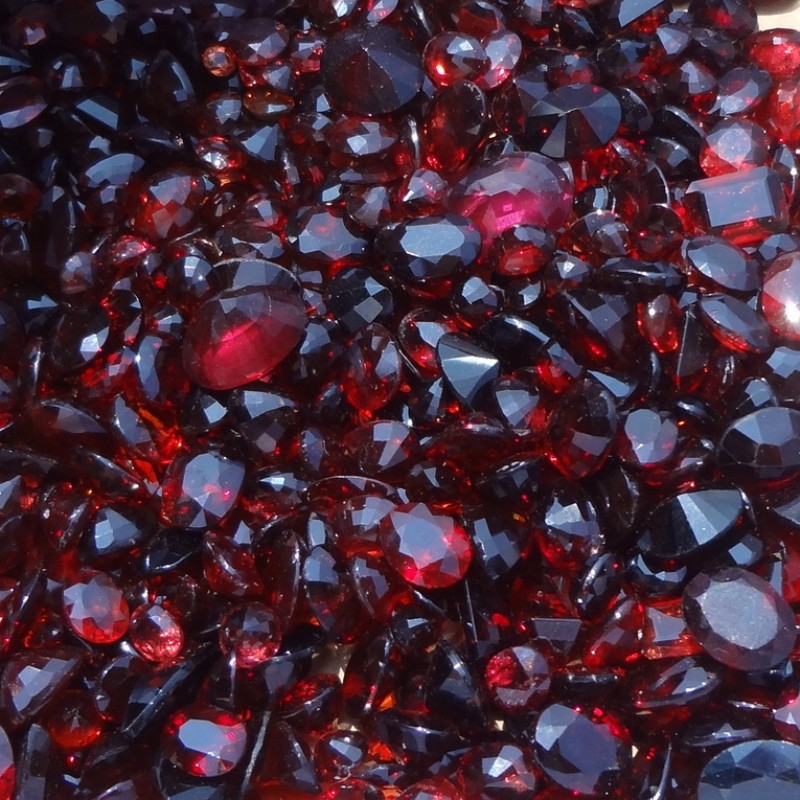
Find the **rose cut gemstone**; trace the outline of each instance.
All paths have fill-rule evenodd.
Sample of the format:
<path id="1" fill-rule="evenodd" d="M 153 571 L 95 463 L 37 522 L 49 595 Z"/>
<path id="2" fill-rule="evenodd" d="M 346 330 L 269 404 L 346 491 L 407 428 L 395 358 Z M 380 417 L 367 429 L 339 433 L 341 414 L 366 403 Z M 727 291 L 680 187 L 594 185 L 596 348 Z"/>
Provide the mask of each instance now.
<path id="1" fill-rule="evenodd" d="M 79 579 L 64 589 L 63 598 L 64 612 L 68 623 L 75 633 L 86 641 L 98 644 L 108 644 L 121 638 L 128 630 L 130 619 L 129 607 L 123 593 L 109 575 L 98 571 L 86 570 L 79 574 Z"/>
<path id="2" fill-rule="evenodd" d="M 448 587 L 462 580 L 470 565 L 472 554 L 470 541 L 464 530 L 453 517 L 432 511 L 430 507 L 422 503 L 399 505 L 388 513 L 381 523 L 380 540 L 386 557 L 392 567 L 408 582 L 421 588 L 436 589 Z"/>
<path id="3" fill-rule="evenodd" d="M 288 356 L 301 341 L 307 322 L 306 310 L 298 299 L 281 290 L 247 287 L 242 289 L 227 291 L 206 301 L 195 313 L 188 326 L 183 344 L 183 364 L 190 379 L 209 389 L 221 390 L 239 387 L 269 374 Z"/>
<path id="4" fill-rule="evenodd" d="M 247 738 L 245 726 L 239 717 L 220 708 L 209 706 L 191 706 L 173 714 L 165 726 L 162 738 L 164 750 L 168 759 L 186 773 L 201 778 L 214 778 L 230 772 L 240 761 L 245 753 Z"/>
<path id="5" fill-rule="evenodd" d="M 709 574 L 700 573 L 686 587 L 683 598 L 683 615 L 689 630 L 709 655 L 731 668 L 744 671 L 767 670 L 788 658 L 796 643 L 797 635 L 794 614 L 785 599 L 765 580 L 752 573 L 737 567 L 730 567 Z"/>

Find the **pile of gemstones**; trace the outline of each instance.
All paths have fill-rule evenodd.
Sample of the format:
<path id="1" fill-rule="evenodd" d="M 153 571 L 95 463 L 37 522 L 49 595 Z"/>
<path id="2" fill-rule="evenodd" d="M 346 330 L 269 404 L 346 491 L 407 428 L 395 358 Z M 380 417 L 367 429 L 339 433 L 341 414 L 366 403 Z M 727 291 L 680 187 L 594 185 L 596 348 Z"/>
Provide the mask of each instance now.
<path id="1" fill-rule="evenodd" d="M 5 0 L 0 5 L 0 800 L 568 800 L 774 800 L 800 796 L 800 304 L 800 31 L 759 31 L 751 0 L 692 0 L 686 9 L 655 0 Z"/>

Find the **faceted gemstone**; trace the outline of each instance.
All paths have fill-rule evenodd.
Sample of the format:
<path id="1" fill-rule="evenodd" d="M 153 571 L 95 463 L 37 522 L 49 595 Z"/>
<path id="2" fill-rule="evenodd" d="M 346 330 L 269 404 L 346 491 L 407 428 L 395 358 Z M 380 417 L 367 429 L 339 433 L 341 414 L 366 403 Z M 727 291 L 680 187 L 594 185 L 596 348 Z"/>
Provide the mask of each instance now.
<path id="1" fill-rule="evenodd" d="M 461 758 L 458 768 L 459 783 L 464 795 L 464 800 L 523 800 L 534 795 L 537 786 L 536 769 L 532 753 L 529 749 L 505 741 L 493 741 L 480 744 L 471 749 Z"/>
<path id="2" fill-rule="evenodd" d="M 768 352 L 771 348 L 771 337 L 769 328 L 763 316 L 743 301 L 727 295 L 705 295 L 700 300 L 699 307 L 703 320 L 707 322 L 712 332 L 721 343 L 731 349 L 755 352 Z"/>
<path id="3" fill-rule="evenodd" d="M 28 76 L 22 76 L 9 78 L 0 82 L 0 130 L 11 130 L 27 125 L 42 114 L 47 107 L 47 102 L 44 96 L 44 87 L 39 79 Z"/>
<path id="4" fill-rule="evenodd" d="M 216 524 L 236 506 L 244 480 L 245 470 L 244 464 L 215 452 L 205 452 L 193 456 L 183 455 L 176 458 L 168 468 L 164 483 L 162 514 L 171 524 L 193 529 L 203 529 Z"/>
<path id="5" fill-rule="evenodd" d="M 247 742 L 246 728 L 239 717 L 222 709 L 211 706 L 191 706 L 174 713 L 165 725 L 162 737 L 162 744 L 165 754 L 170 761 L 186 773 L 201 778 L 213 778 L 230 772 L 240 761 L 244 755 Z"/>
<path id="6" fill-rule="evenodd" d="M 59 699 L 59 703 L 48 710 L 47 719 L 47 729 L 56 745 L 66 752 L 73 752 L 87 749 L 99 739 L 103 731 L 103 722 L 89 694 L 78 690 L 72 690 L 64 693 Z"/>
<path id="7" fill-rule="evenodd" d="M 783 693 L 773 711 L 773 724 L 780 737 L 785 740 L 800 744 L 800 702 L 798 702 L 798 694 L 796 690 L 788 690 Z"/>
<path id="8" fill-rule="evenodd" d="M 279 651 L 283 626 L 277 616 L 265 604 L 258 602 L 251 602 L 235 608 L 225 616 L 220 627 L 220 646 L 224 653 L 233 653 L 237 666 L 251 668 L 267 661 Z"/>
<path id="9" fill-rule="evenodd" d="M 771 233 L 784 230 L 789 222 L 785 197 L 777 171 L 762 166 L 695 181 L 687 187 L 686 202 L 710 232 L 720 233 L 735 244 L 746 245 L 761 240 Z"/>
<path id="10" fill-rule="evenodd" d="M 335 556 L 331 550 L 322 544 L 311 549 L 303 564 L 302 573 L 303 585 L 309 606 L 320 625 L 330 638 L 338 642 L 351 641 L 357 633 L 360 614 L 360 605 L 352 581 L 343 564 Z"/>
<path id="11" fill-rule="evenodd" d="M 776 333 L 783 337 L 794 340 L 800 340 L 800 254 L 791 252 L 777 256 L 769 265 L 763 277 L 763 289 L 761 297 L 763 310 L 767 321 Z"/>
<path id="12" fill-rule="evenodd" d="M 388 330 L 378 323 L 371 323 L 355 335 L 345 353 L 345 370 L 343 378 L 344 395 L 353 407 L 362 411 L 375 411 L 386 405 L 399 390 L 402 380 L 402 362 L 399 349 Z"/>
<path id="13" fill-rule="evenodd" d="M 621 430 L 622 438 L 618 447 L 619 456 L 628 465 L 641 468 L 650 468 L 659 466 L 670 460 L 675 453 L 678 441 L 678 425 L 674 418 L 663 412 L 657 412 L 651 409 L 641 408 L 633 411 L 625 417 Z"/>
<path id="14" fill-rule="evenodd" d="M 108 644 L 121 638 L 128 630 L 130 618 L 128 603 L 123 594 L 111 577 L 104 573 L 91 570 L 85 570 L 79 573 L 78 579 L 65 588 L 63 592 L 63 604 L 65 617 L 70 626 L 76 634 L 86 641 L 98 644 Z"/>
<path id="15" fill-rule="evenodd" d="M 62 648 L 57 650 L 42 650 L 25 652 L 14 655 L 4 666 L 0 683 L 0 707 L 4 717 L 12 728 L 18 728 L 30 721 L 44 708 L 60 695 L 77 673 L 84 659 L 83 653 L 76 648 Z"/>
<path id="16" fill-rule="evenodd" d="M 205 197 L 205 189 L 201 174 L 192 170 L 176 168 L 158 173 L 152 177 L 137 198 L 136 213 L 133 229 L 136 234 L 155 242 L 176 237 L 189 231 L 194 224 L 201 205 Z"/>
<path id="17" fill-rule="evenodd" d="M 432 215 L 385 228 L 379 232 L 376 242 L 379 252 L 393 275 L 403 281 L 414 283 L 424 283 L 450 277 L 470 267 L 476 261 L 481 249 L 481 236 L 474 224 L 467 218 L 452 213 L 440 217 Z"/>
<path id="18" fill-rule="evenodd" d="M 431 662 L 425 678 L 424 703 L 432 714 L 440 717 L 452 715 L 456 729 L 465 734 L 482 729 L 485 721 L 485 712 L 483 706 L 483 699 L 478 690 L 478 684 L 472 673 L 470 660 L 452 646 L 441 642 L 435 648 L 431 658 Z"/>
<path id="19" fill-rule="evenodd" d="M 351 775 L 364 761 L 367 755 L 367 744 L 361 733 L 344 730 L 333 730 L 321 737 L 315 745 L 314 756 L 320 776 L 325 779 L 343 779 Z"/>
<path id="20" fill-rule="evenodd" d="M 487 120 L 487 99 L 481 90 L 471 82 L 460 82 L 439 91 L 427 110 L 423 124 L 423 142 L 425 162 L 432 169 L 446 174 L 455 172 L 465 164 L 482 139 Z"/>
<path id="21" fill-rule="evenodd" d="M 457 335 L 448 333 L 439 338 L 436 347 L 437 360 L 448 385 L 458 399 L 468 407 L 474 408 L 488 393 L 491 383 L 500 375 L 500 363 L 496 358 L 467 339 Z"/>
<path id="22" fill-rule="evenodd" d="M 400 794 L 397 800 L 459 800 L 461 795 L 458 789 L 451 782 L 444 778 L 438 777 L 420 781 L 414 784 Z"/>
<path id="23" fill-rule="evenodd" d="M 348 222 L 344 213 L 340 208 L 320 206 L 310 206 L 300 210 L 289 222 L 287 229 L 287 240 L 298 259 L 309 266 L 336 267 L 359 263 L 364 259 L 367 242 Z"/>
<path id="24" fill-rule="evenodd" d="M 733 172 L 765 164 L 769 156 L 769 136 L 765 130 L 754 123 L 743 120 L 723 120 L 710 131 L 702 147 L 700 162 L 704 172 L 709 177 Z"/>
<path id="25" fill-rule="evenodd" d="M 780 481 L 796 476 L 800 470 L 800 411 L 781 407 L 766 407 L 733 421 L 720 437 L 717 453 L 718 464 L 733 478 L 748 481 Z"/>
<path id="26" fill-rule="evenodd" d="M 525 132 L 526 140 L 533 150 L 554 159 L 574 158 L 589 150 L 601 147 L 609 142 L 616 134 L 622 120 L 622 109 L 618 98 L 606 89 L 587 83 L 560 86 L 542 98 L 531 110 L 526 122 Z"/>
<path id="27" fill-rule="evenodd" d="M 710 574 L 700 573 L 685 588 L 683 600 L 683 613 L 688 628 L 707 653 L 717 660 L 734 669 L 746 671 L 766 670 L 778 664 L 789 656 L 796 642 L 795 618 L 787 602 L 763 579 L 738 567 L 730 567 Z"/>
<path id="28" fill-rule="evenodd" d="M 615 405 L 612 395 L 597 383 L 587 379 L 576 383 L 562 398 L 560 405 L 551 417 L 549 432 L 551 447 L 551 462 L 567 477 L 582 478 L 600 468 L 610 452 L 617 429 L 617 417 Z"/>
<path id="29" fill-rule="evenodd" d="M 757 739 L 753 741 L 736 744 L 720 752 L 707 762 L 701 773 L 697 790 L 698 800 L 747 800 L 753 797 L 768 796 L 777 800 L 788 800 L 797 794 L 800 783 L 800 746 L 787 742 Z"/>
<path id="30" fill-rule="evenodd" d="M 330 99 L 344 111 L 368 116 L 386 114 L 397 110 L 413 99 L 421 88 L 424 76 L 422 58 L 410 40 L 397 30 L 386 25 L 376 25 L 366 28 L 349 28 L 332 37 L 325 46 L 321 70 L 323 86 Z M 360 75 L 364 80 L 354 81 L 348 78 L 353 75 Z"/>
<path id="31" fill-rule="evenodd" d="M 183 364 L 190 379 L 207 388 L 219 390 L 238 387 L 267 375 L 286 359 L 302 339 L 307 321 L 304 307 L 298 299 L 283 291 L 250 287 L 224 292 L 210 299 L 195 312 L 188 327 L 183 344 Z"/>
<path id="32" fill-rule="evenodd" d="M 800 66 L 800 32 L 786 28 L 772 28 L 754 34 L 747 40 L 747 53 L 750 60 L 767 71 L 776 80 L 781 80 L 795 76 Z"/>
<path id="33" fill-rule="evenodd" d="M 392 567 L 407 581 L 413 585 L 429 589 L 445 588 L 462 580 L 470 565 L 472 553 L 469 539 L 462 527 L 452 517 L 432 511 L 430 507 L 422 503 L 399 505 L 384 518 L 381 524 L 380 540 L 386 557 Z"/>
<path id="34" fill-rule="evenodd" d="M 739 490 L 731 488 L 712 488 L 686 492 L 674 496 L 662 502 L 652 510 L 642 524 L 642 533 L 638 541 L 638 546 L 646 556 L 669 561 L 694 557 L 700 551 L 716 544 L 728 537 L 741 534 L 753 528 L 752 512 L 746 499 Z"/>
<path id="35" fill-rule="evenodd" d="M 180 623 L 170 611 L 162 606 L 154 603 L 146 603 L 135 609 L 130 619 L 129 637 L 134 648 L 144 658 L 153 662 L 170 661 L 180 653 L 184 644 L 184 634 Z"/>
<path id="36" fill-rule="evenodd" d="M 504 30 L 498 30 L 484 38 L 481 42 L 489 59 L 489 65 L 487 70 L 477 78 L 476 83 L 480 88 L 488 91 L 493 90 L 500 86 L 510 78 L 522 55 L 523 51 L 522 40 L 515 32 Z"/>
<path id="37" fill-rule="evenodd" d="M 487 663 L 484 678 L 486 687 L 492 699 L 497 707 L 510 714 L 527 714 L 540 706 L 548 694 L 550 687 L 550 671 L 547 661 L 540 651 L 528 645 L 520 645 L 502 650 L 494 655 Z"/>
<path id="38" fill-rule="evenodd" d="M 742 249 L 717 236 L 703 236 L 685 241 L 682 251 L 683 255 L 689 265 L 718 286 L 736 291 L 751 292 L 759 287 L 759 277 L 755 261 Z"/>
<path id="39" fill-rule="evenodd" d="M 566 220 L 571 210 L 573 193 L 569 178 L 557 163 L 537 153 L 512 153 L 487 164 L 471 169 L 454 187 L 448 202 L 452 210 L 473 220 L 482 233 L 484 246 L 489 246 L 495 238 L 509 228 L 524 224 L 536 225 L 549 230 L 557 230 Z"/>
<path id="40" fill-rule="evenodd" d="M 555 784 L 577 795 L 600 796 L 613 790 L 621 780 L 628 766 L 631 756 L 626 733 L 620 726 L 602 718 L 594 719 L 577 709 L 561 704 L 554 704 L 545 708 L 537 719 L 533 739 L 536 757 L 542 769 Z"/>
<path id="41" fill-rule="evenodd" d="M 570 482 L 556 486 L 546 503 L 543 515 L 542 527 L 536 531 L 537 539 L 545 559 L 556 567 L 565 568 L 575 568 L 603 546 L 604 539 L 596 509 L 588 495 L 577 483 Z"/>
<path id="42" fill-rule="evenodd" d="M 439 86 L 449 86 L 461 80 L 465 80 L 474 82 L 486 72 L 490 65 L 490 60 L 485 50 L 477 39 L 464 33 L 446 32 L 437 35 L 430 39 L 425 47 L 424 56 L 425 69 L 429 78 Z"/>
<path id="43" fill-rule="evenodd" d="M 386 322 L 394 308 L 393 296 L 389 288 L 375 278 L 366 270 L 354 268 L 339 271 L 328 285 L 326 298 L 329 310 L 334 314 L 344 329 L 351 334 L 365 327 L 372 322 Z"/>

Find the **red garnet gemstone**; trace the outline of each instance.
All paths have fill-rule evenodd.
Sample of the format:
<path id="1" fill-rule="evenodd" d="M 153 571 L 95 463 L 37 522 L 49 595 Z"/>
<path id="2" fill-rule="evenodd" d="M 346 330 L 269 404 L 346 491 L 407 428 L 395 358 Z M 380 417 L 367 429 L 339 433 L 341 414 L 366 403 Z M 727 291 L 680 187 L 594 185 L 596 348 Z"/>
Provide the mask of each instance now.
<path id="1" fill-rule="evenodd" d="M 241 718 L 223 709 L 211 706 L 191 706 L 174 713 L 165 725 L 162 737 L 162 744 L 166 757 L 184 772 L 199 778 L 214 778 L 230 772 L 241 760 L 245 752 L 247 740 L 247 733 Z"/>
<path id="2" fill-rule="evenodd" d="M 470 541 L 465 531 L 453 517 L 435 512 L 425 503 L 398 505 L 384 519 L 381 524 L 380 540 L 386 557 L 393 568 L 408 582 L 421 588 L 436 589 L 451 586 L 463 579 L 470 565 L 472 554 Z"/>
<path id="3" fill-rule="evenodd" d="M 783 28 L 775 28 L 752 34 L 747 43 L 747 53 L 749 60 L 766 71 L 777 81 L 796 76 L 800 68 L 800 31 Z"/>
<path id="4" fill-rule="evenodd" d="M 541 705 L 550 688 L 550 670 L 546 659 L 540 651 L 527 645 L 520 645 L 502 650 L 494 655 L 487 664 L 485 672 L 485 685 L 494 703 L 501 709 L 509 713 L 528 713 Z"/>
<path id="5" fill-rule="evenodd" d="M 184 635 L 181 625 L 172 613 L 158 604 L 148 603 L 136 608 L 131 617 L 129 636 L 132 645 L 143 658 L 153 662 L 169 661 L 173 659 L 181 652 L 184 642 Z"/>
<path id="6" fill-rule="evenodd" d="M 159 173 L 152 177 L 137 199 L 133 229 L 136 234 L 153 241 L 158 241 L 174 238 L 187 232 L 195 223 L 198 212 L 205 197 L 205 186 L 201 173 L 185 168 L 172 168 Z"/>
<path id="7" fill-rule="evenodd" d="M 785 740 L 800 744 L 800 696 L 796 688 L 783 692 L 773 711 L 773 724 L 779 736 Z"/>
<path id="8" fill-rule="evenodd" d="M 573 192 L 571 182 L 562 168 L 554 161 L 539 154 L 518 152 L 470 170 L 455 186 L 450 198 L 450 206 L 455 212 L 471 218 L 482 232 L 485 247 L 492 244 L 495 238 L 511 227 L 528 224 L 555 231 L 564 224 L 572 208 Z"/>
<path id="9" fill-rule="evenodd" d="M 188 326 L 183 344 L 183 364 L 189 378 L 204 387 L 217 390 L 236 388 L 263 377 L 273 371 L 294 349 L 301 341 L 307 322 L 305 310 L 300 300 L 284 291 L 254 287 L 226 291 L 206 301 L 194 314 Z"/>
<path id="10" fill-rule="evenodd" d="M 47 717 L 47 729 L 54 742 L 64 751 L 71 752 L 87 749 L 102 736 L 103 722 L 91 696 L 83 691 L 71 690 L 61 695 L 58 700 L 49 710 Z"/>
<path id="11" fill-rule="evenodd" d="M 444 778 L 438 777 L 420 781 L 414 784 L 401 793 L 396 800 L 461 800 L 462 796 L 460 791 L 448 780 Z"/>
<path id="12" fill-rule="evenodd" d="M 791 252 L 780 255 L 769 264 L 764 275 L 763 291 L 761 296 L 764 315 L 772 328 L 780 335 L 793 340 L 800 340 L 800 252 Z"/>
<path id="13" fill-rule="evenodd" d="M 269 607 L 259 602 L 251 602 L 235 608 L 223 619 L 220 629 L 220 646 L 224 653 L 233 653 L 238 667 L 251 668 L 267 661 L 278 652 L 281 640 L 282 623 Z"/>
<path id="14" fill-rule="evenodd" d="M 130 618 L 129 607 L 123 593 L 110 576 L 102 572 L 91 570 L 85 570 L 78 574 L 77 579 L 65 588 L 63 594 L 63 604 L 66 620 L 77 635 L 86 641 L 96 644 L 108 644 L 121 638 L 128 630 Z"/>
<path id="15" fill-rule="evenodd" d="M 170 524 L 188 528 L 201 529 L 217 523 L 229 513 L 237 503 L 245 474 L 244 465 L 215 452 L 205 452 L 193 456 L 181 455 L 170 464 L 163 485 L 162 514 Z"/>

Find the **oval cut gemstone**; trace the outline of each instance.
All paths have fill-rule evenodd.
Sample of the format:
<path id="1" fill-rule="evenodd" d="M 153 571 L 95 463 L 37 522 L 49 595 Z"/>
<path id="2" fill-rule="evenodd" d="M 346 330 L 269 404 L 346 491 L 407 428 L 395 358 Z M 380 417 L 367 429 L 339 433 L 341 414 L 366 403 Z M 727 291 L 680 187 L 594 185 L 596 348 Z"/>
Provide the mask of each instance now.
<path id="1" fill-rule="evenodd" d="M 267 375 L 287 357 L 301 341 L 307 322 L 305 310 L 300 300 L 285 292 L 249 287 L 243 289 L 225 292 L 205 302 L 195 313 L 188 326 L 183 344 L 183 364 L 189 378 L 204 387 L 217 390 L 236 388 Z"/>
<path id="2" fill-rule="evenodd" d="M 709 655 L 731 668 L 744 671 L 766 670 L 787 659 L 794 647 L 797 638 L 794 614 L 785 599 L 767 582 L 756 575 L 738 567 L 729 567 L 710 574 L 700 573 L 686 587 L 683 598 L 683 615 L 690 632 Z"/>
<path id="3" fill-rule="evenodd" d="M 630 760 L 630 747 L 626 740 L 627 733 L 619 726 L 601 719 L 595 721 L 580 710 L 561 704 L 553 704 L 544 709 L 537 720 L 533 736 L 535 755 L 542 769 L 553 782 L 576 795 L 592 797 L 604 796 L 618 785 Z"/>
<path id="4" fill-rule="evenodd" d="M 704 767 L 699 780 L 697 795 L 698 800 L 753 800 L 757 798 L 770 798 L 774 800 L 792 800 L 800 795 L 800 745 L 774 740 L 755 740 L 734 745 L 715 755 Z"/>
<path id="5" fill-rule="evenodd" d="M 472 553 L 470 541 L 464 530 L 453 517 L 433 512 L 430 507 L 422 503 L 399 505 L 388 513 L 381 523 L 380 539 L 386 558 L 394 569 L 406 580 L 413 585 L 428 589 L 445 588 L 463 580 L 471 561 Z"/>
<path id="6" fill-rule="evenodd" d="M 572 208 L 573 192 L 571 183 L 565 172 L 555 161 L 536 153 L 519 152 L 508 155 L 470 170 L 454 187 L 448 204 L 452 210 L 473 220 L 483 235 L 484 246 L 488 246 L 504 231 L 517 225 L 533 225 L 555 231 L 564 224 Z"/>
<path id="7" fill-rule="evenodd" d="M 98 644 L 107 644 L 121 638 L 126 632 L 129 626 L 130 616 L 128 604 L 122 592 L 110 576 L 98 571 L 86 570 L 79 575 L 79 579 L 64 589 L 63 598 L 64 612 L 68 623 L 75 633 L 86 641 Z"/>

